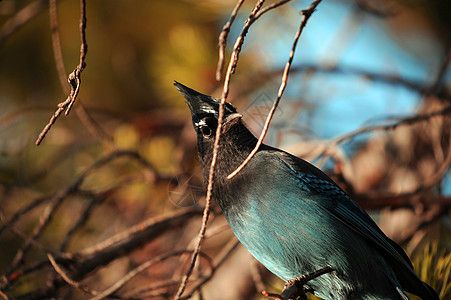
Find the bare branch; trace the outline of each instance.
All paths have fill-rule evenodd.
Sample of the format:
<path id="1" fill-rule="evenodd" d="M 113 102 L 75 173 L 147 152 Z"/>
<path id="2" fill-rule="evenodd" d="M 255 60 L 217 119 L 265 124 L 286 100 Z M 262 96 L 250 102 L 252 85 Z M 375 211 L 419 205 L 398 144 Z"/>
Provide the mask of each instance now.
<path id="1" fill-rule="evenodd" d="M 294 299 L 301 296 L 301 300 L 305 295 L 304 286 L 307 282 L 320 276 L 334 271 L 333 267 L 325 266 L 308 274 L 300 276 L 294 279 L 287 281 L 281 295 L 278 294 L 270 293 L 263 291 L 262 294 L 267 297 L 273 297 L 277 299 L 284 300 Z"/>
<path id="2" fill-rule="evenodd" d="M 189 254 L 193 251 L 185 250 L 176 251 L 171 253 L 161 255 L 153 258 L 143 263 L 136 268 L 129 272 L 123 277 L 109 288 L 89 300 L 100 300 L 110 295 L 118 290 L 122 287 L 129 281 L 140 273 L 146 269 L 157 263 L 161 262 L 169 258 L 174 256 L 178 256 L 184 254 Z M 199 255 L 205 258 L 210 268 L 212 273 L 214 269 L 211 259 L 206 255 L 201 252 L 200 251 Z"/>
<path id="3" fill-rule="evenodd" d="M 196 262 L 197 256 L 200 251 L 202 243 L 205 233 L 210 212 L 211 203 L 215 170 L 219 148 L 219 143 L 222 130 L 222 123 L 224 116 L 224 107 L 229 88 L 230 77 L 238 60 L 238 55 L 241 49 L 241 46 L 244 41 L 244 38 L 255 15 L 260 9 L 264 2 L 264 0 L 259 0 L 252 11 L 247 20 L 243 29 L 242 33 L 238 38 L 236 42 L 225 78 L 224 87 L 219 107 L 218 120 L 218 125 L 216 131 L 211 164 L 210 166 L 208 180 L 206 202 L 202 220 L 202 224 L 198 236 L 198 241 L 195 247 L 188 270 L 182 280 L 174 299 L 179 300 L 185 289 L 189 278 Z"/>
<path id="4" fill-rule="evenodd" d="M 249 155 L 235 171 L 228 175 L 227 179 L 231 179 L 242 170 L 257 152 L 264 139 L 269 128 L 270 123 L 275 112 L 282 97 L 284 91 L 287 84 L 289 72 L 291 66 L 298 41 L 301 34 L 306 25 L 308 20 L 319 4 L 322 0 L 315 0 L 306 10 L 300 11 L 303 17 L 300 24 L 298 31 L 297 31 L 294 39 L 292 48 L 290 52 L 289 58 L 284 69 L 281 85 L 280 85 L 277 98 L 272 107 L 266 119 L 263 129 L 256 145 Z"/>
<path id="5" fill-rule="evenodd" d="M 83 226 L 88 220 L 88 219 L 92 212 L 94 207 L 98 204 L 96 197 L 94 195 L 90 195 L 90 200 L 82 215 L 81 215 L 72 227 L 68 232 L 65 237 L 59 248 L 61 252 L 62 251 L 65 251 L 71 239 L 77 230 Z"/>
<path id="6" fill-rule="evenodd" d="M 404 118 L 399 118 L 397 122 L 392 124 L 384 125 L 374 125 L 361 128 L 349 133 L 335 139 L 330 142 L 337 144 L 343 143 L 345 141 L 353 138 L 361 134 L 376 131 L 391 131 L 395 129 L 400 126 L 409 125 L 420 122 L 426 121 L 434 117 L 446 115 L 451 113 L 451 105 L 441 110 L 429 114 L 417 115 Z"/>
<path id="7" fill-rule="evenodd" d="M 5 300 L 9 300 L 10 298 L 4 293 L 0 290 L 0 296 Z"/>
<path id="8" fill-rule="evenodd" d="M 79 289 L 88 294 L 93 295 L 98 295 L 98 292 L 90 289 L 86 286 L 76 281 L 72 280 L 69 276 L 57 263 L 54 258 L 52 254 L 48 253 L 47 255 L 51 264 L 55 270 L 63 279 L 67 283 L 75 288 Z"/>
<path id="9" fill-rule="evenodd" d="M 81 269 L 88 268 L 92 268 L 92 265 L 96 266 L 105 264 L 111 261 L 111 258 L 118 258 L 117 253 L 124 253 L 119 256 L 128 253 L 131 249 L 135 249 L 152 239 L 162 234 L 167 230 L 176 228 L 183 224 L 192 217 L 200 215 L 202 210 L 198 207 L 192 207 L 172 213 L 168 215 L 155 217 L 147 219 L 120 233 L 115 235 L 108 239 L 94 246 L 85 249 L 70 256 L 73 257 L 82 257 L 83 260 Z M 77 273 L 84 274 L 88 272 L 80 269 Z"/>
<path id="10" fill-rule="evenodd" d="M 230 240 L 220 253 L 218 255 L 215 259 L 214 269 L 213 267 L 210 275 L 206 277 L 193 287 L 190 292 L 187 292 L 185 296 L 180 299 L 190 299 L 194 293 L 210 280 L 211 280 L 214 274 L 219 268 L 230 256 L 236 249 L 240 243 L 235 237 L 234 239 Z"/>
<path id="11" fill-rule="evenodd" d="M 30 237 L 26 241 L 22 247 L 17 252 L 6 274 L 9 275 L 23 262 L 23 258 L 26 252 L 29 250 L 33 240 L 35 240 L 40 236 L 41 236 L 44 230 L 48 225 L 52 219 L 55 212 L 61 204 L 63 200 L 70 192 L 70 188 L 65 188 L 57 193 L 50 199 L 49 204 L 45 209 L 40 218 L 40 224 L 35 227 Z"/>
<path id="12" fill-rule="evenodd" d="M 52 198 L 50 197 L 41 197 L 43 198 L 39 198 L 28 205 L 22 209 L 21 209 L 17 212 L 8 220 L 6 218 L 2 218 L 3 227 L 0 228 L 0 233 L 1 235 L 2 231 L 11 226 L 23 215 L 30 211 L 36 207 Z"/>
<path id="13" fill-rule="evenodd" d="M 71 100 L 67 105 L 67 109 L 65 113 L 66 117 L 69 114 L 72 107 L 75 102 L 78 95 L 81 82 L 81 76 L 80 78 L 82 72 L 86 66 L 86 61 L 85 63 L 88 48 L 86 38 L 86 0 L 80 0 L 80 21 L 79 25 L 80 29 L 80 38 L 81 42 L 80 53 L 80 60 L 78 65 L 74 71 L 69 75 L 69 81 L 72 87 L 73 93 Z"/>
<path id="14" fill-rule="evenodd" d="M 219 56 L 216 73 L 216 80 L 220 81 L 222 78 L 221 76 L 224 64 L 224 56 L 227 38 L 230 31 L 231 26 L 233 23 L 240 8 L 244 2 L 246 0 L 239 0 L 236 5 L 232 13 L 227 22 L 224 26 L 219 36 L 219 40 L 218 44 L 219 50 Z"/>
<path id="15" fill-rule="evenodd" d="M 447 53 L 440 67 L 433 84 L 431 86 L 429 90 L 429 93 L 434 94 L 439 94 L 440 90 L 442 87 L 446 72 L 451 61 L 451 40 L 448 41 L 447 49 Z"/>
<path id="16" fill-rule="evenodd" d="M 67 116 L 76 100 L 79 92 L 81 81 L 81 74 L 86 65 L 85 61 L 87 52 L 86 32 L 86 0 L 80 0 L 80 37 L 81 41 L 80 54 L 80 62 L 73 72 L 69 75 L 68 80 L 71 88 L 68 96 L 65 101 L 58 104 L 58 108 L 52 116 L 49 122 L 42 131 L 35 143 L 36 145 L 40 144 L 46 135 L 63 111 L 66 110 L 65 115 Z M 61 52 L 59 41 L 55 41 L 57 34 L 56 8 L 55 3 L 53 3 L 51 12 L 52 28 L 52 35 L 55 54 L 55 58 L 57 62 L 59 72 L 63 71 L 62 59 L 61 55 L 56 54 Z"/>
<path id="17" fill-rule="evenodd" d="M 6 41 L 6 39 L 19 29 L 29 21 L 38 15 L 46 9 L 48 4 L 48 0 L 38 0 L 31 3 L 14 15 L 14 16 L 4 23 L 3 27 L 0 30 L 0 46 Z"/>
<path id="18" fill-rule="evenodd" d="M 66 94 L 71 93 L 68 84 L 67 86 L 66 69 L 64 63 L 61 46 L 61 42 L 60 38 L 58 20 L 56 0 L 49 0 L 49 13 L 51 29 L 52 37 L 52 44 L 57 72 L 59 76 L 60 83 L 63 89 Z"/>
<path id="19" fill-rule="evenodd" d="M 94 163 L 81 174 L 76 179 L 72 184 L 62 189 L 49 199 L 43 198 L 39 201 L 36 201 L 29 206 L 25 208 L 25 212 L 36 206 L 48 201 L 49 203 L 41 215 L 39 224 L 34 229 L 30 237 L 26 239 L 25 243 L 17 252 L 13 259 L 8 271 L 6 272 L 7 276 L 13 273 L 22 262 L 25 254 L 28 251 L 35 240 L 40 237 L 52 219 L 56 210 L 58 209 L 66 197 L 70 194 L 76 192 L 87 176 L 97 169 L 114 159 L 121 156 L 129 156 L 135 158 L 142 164 L 153 171 L 153 169 L 148 162 L 146 162 L 138 153 L 131 151 L 115 151 L 103 157 Z"/>

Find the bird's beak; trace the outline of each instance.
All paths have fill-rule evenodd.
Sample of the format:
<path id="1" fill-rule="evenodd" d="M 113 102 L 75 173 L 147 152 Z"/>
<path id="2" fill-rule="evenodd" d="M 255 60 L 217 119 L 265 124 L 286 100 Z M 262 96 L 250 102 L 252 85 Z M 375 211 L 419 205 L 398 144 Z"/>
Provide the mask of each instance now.
<path id="1" fill-rule="evenodd" d="M 198 120 L 208 115 L 214 115 L 217 119 L 219 111 L 220 100 L 210 96 L 202 94 L 198 92 L 175 81 L 174 84 L 178 90 L 184 97 L 188 105 L 192 115 L 193 121 Z M 229 103 L 226 102 L 224 107 L 225 111 L 225 116 L 232 114 L 237 113 L 235 107 Z"/>
<path id="2" fill-rule="evenodd" d="M 199 117 L 206 114 L 213 114 L 217 116 L 219 108 L 219 103 L 218 99 L 216 99 L 210 96 L 202 94 L 196 91 L 177 82 L 174 83 L 174 84 L 178 90 L 184 97 L 194 119 L 197 115 Z"/>

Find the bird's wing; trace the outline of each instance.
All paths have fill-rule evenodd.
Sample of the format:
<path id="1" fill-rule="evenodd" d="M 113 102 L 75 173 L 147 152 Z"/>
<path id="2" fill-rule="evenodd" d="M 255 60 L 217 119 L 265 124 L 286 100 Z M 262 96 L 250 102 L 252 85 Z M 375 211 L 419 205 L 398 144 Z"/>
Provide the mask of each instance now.
<path id="1" fill-rule="evenodd" d="M 413 293 L 425 299 L 439 299 L 435 291 L 429 286 L 421 281 L 415 273 L 410 260 L 401 247 L 386 236 L 366 212 L 362 209 L 339 187 L 325 174 L 314 166 L 303 160 L 282 151 L 274 151 L 273 154 L 277 155 L 298 177 L 302 187 L 319 196 L 328 196 L 329 201 L 325 201 L 323 205 L 341 222 L 345 224 L 348 228 L 357 233 L 376 247 L 391 266 L 399 282 L 405 291 Z"/>

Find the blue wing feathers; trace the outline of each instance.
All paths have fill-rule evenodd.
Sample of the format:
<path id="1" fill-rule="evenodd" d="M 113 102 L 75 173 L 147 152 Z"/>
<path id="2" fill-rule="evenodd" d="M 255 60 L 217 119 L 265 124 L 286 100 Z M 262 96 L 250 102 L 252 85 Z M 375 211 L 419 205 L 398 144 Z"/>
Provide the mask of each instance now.
<path id="1" fill-rule="evenodd" d="M 425 284 L 415 275 L 409 259 L 401 248 L 384 234 L 366 212 L 361 209 L 354 201 L 325 174 L 306 162 L 284 152 L 276 151 L 259 151 L 255 156 L 260 158 L 249 163 L 250 168 L 244 168 L 240 175 L 229 183 L 228 189 L 238 192 L 240 196 L 239 202 L 228 199 L 227 209 L 223 209 L 226 217 L 236 236 L 249 251 L 272 272 L 286 281 L 329 265 L 336 271 L 316 278 L 307 284 L 315 290 L 317 295 L 326 299 L 347 299 L 352 296 L 357 299 L 397 299 L 406 297 L 402 290 L 410 291 L 426 299 L 436 299 Z M 284 182 L 275 189 L 273 182 Z M 235 195 L 226 191 L 222 196 Z M 257 164 L 256 161 L 265 161 L 265 164 Z"/>
<path id="2" fill-rule="evenodd" d="M 432 288 L 421 281 L 415 273 L 410 260 L 401 247 L 386 236 L 366 212 L 361 209 L 351 198 L 329 178 L 324 178 L 323 173 L 318 170 L 321 176 L 317 177 L 318 172 L 312 172 L 311 166 L 308 173 L 302 173 L 302 170 L 294 170 L 292 160 L 305 166 L 305 162 L 284 152 L 280 152 L 276 154 L 289 168 L 295 172 L 300 181 L 300 185 L 310 191 L 334 200 L 336 205 L 331 212 L 342 223 L 365 239 L 369 241 L 382 251 L 381 253 L 392 267 L 395 274 L 400 283 L 406 291 L 414 293 L 426 299 L 438 299 L 435 292 Z M 285 161 L 287 155 L 290 156 L 289 162 Z M 405 294 L 401 292 L 401 296 L 404 298 Z"/>

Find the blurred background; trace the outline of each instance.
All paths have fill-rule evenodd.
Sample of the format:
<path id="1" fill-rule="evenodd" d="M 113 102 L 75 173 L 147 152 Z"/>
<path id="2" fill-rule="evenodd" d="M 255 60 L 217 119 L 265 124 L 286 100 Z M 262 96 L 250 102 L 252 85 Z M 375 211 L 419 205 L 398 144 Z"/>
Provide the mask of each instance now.
<path id="1" fill-rule="evenodd" d="M 189 262 L 188 250 L 193 249 L 200 226 L 205 194 L 198 163 L 196 139 L 188 109 L 172 83 L 176 80 L 203 93 L 221 97 L 222 83 L 215 80 L 218 51 L 218 36 L 237 2 L 220 0 L 87 1 L 87 57 L 77 101 L 69 117 L 61 114 L 39 147 L 34 142 L 57 108 L 67 97 L 68 86 L 61 87 L 54 53 L 48 1 L 1 0 L 0 8 L 0 299 L 102 299 L 165 299 L 174 297 Z M 378 223 L 386 234 L 402 245 L 412 259 L 420 277 L 434 286 L 443 300 L 451 298 L 451 225 L 449 216 L 451 200 L 451 71 L 451 2 L 444 0 L 351 1 L 329 0 L 321 3 L 310 19 L 300 39 L 286 90 L 265 141 L 306 159 L 324 170 L 352 196 Z M 229 97 L 254 133 L 258 136 L 279 88 L 282 73 L 301 19 L 299 12 L 311 3 L 306 1 L 292 1 L 264 15 L 252 25 L 244 43 L 236 73 L 232 77 Z M 256 262 L 236 240 L 214 201 L 201 256 L 182 298 L 205 299 L 262 299 L 260 291 L 280 292 L 284 284 Z M 78 65 L 80 54 L 80 1 L 57 0 L 58 28 L 66 77 Z M 255 2 L 245 2 L 232 26 L 226 49 L 226 66 L 234 43 Z"/>

